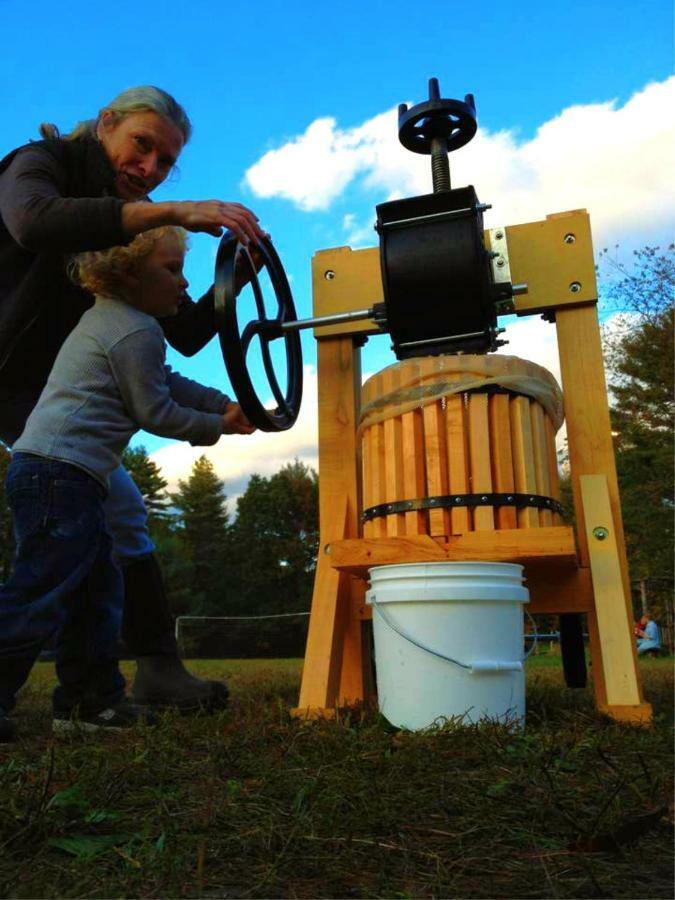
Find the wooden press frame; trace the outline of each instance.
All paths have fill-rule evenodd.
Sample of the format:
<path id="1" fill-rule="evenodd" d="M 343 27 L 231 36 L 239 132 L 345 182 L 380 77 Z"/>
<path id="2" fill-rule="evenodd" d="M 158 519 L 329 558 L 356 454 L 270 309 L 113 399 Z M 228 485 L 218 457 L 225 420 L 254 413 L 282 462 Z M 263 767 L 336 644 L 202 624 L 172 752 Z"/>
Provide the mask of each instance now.
<path id="1" fill-rule="evenodd" d="M 527 283 L 528 292 L 513 298 L 518 316 L 547 313 L 555 315 L 577 531 L 565 526 L 473 531 L 439 540 L 426 535 L 362 538 L 360 450 L 357 441 L 361 384 L 360 345 L 364 336 L 379 333 L 371 320 L 318 327 L 319 487 L 320 544 L 299 702 L 293 714 L 312 717 L 333 715 L 338 708 L 364 705 L 375 699 L 369 641 L 364 638 L 363 620 L 371 617 L 365 596 L 369 566 L 451 560 L 509 561 L 524 564 L 532 613 L 587 613 L 595 697 L 598 708 L 621 722 L 650 722 L 651 706 L 644 702 L 633 633 L 633 615 L 597 312 L 597 290 L 589 217 L 584 209 L 551 215 L 542 221 L 505 227 L 512 283 Z M 355 251 L 345 247 L 319 251 L 312 260 L 315 317 L 369 308 L 383 300 L 379 247 Z"/>

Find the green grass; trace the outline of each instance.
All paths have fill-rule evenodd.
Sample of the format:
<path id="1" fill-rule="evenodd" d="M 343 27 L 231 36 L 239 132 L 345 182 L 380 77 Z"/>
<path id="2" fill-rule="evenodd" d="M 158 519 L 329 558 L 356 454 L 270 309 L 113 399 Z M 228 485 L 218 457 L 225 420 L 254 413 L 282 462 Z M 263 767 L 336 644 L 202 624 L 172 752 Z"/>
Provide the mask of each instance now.
<path id="1" fill-rule="evenodd" d="M 528 662 L 528 725 L 520 735 L 493 724 L 466 728 L 448 727 L 425 733 L 399 733 L 374 712 L 340 715 L 336 721 L 312 722 L 290 719 L 289 710 L 297 701 L 300 661 L 197 661 L 189 667 L 198 674 L 227 679 L 232 691 L 231 710 L 216 716 L 165 716 L 158 728 L 122 736 L 51 738 L 48 692 L 54 678 L 51 664 L 38 664 L 21 698 L 18 720 L 22 736 L 17 745 L 0 747 L 0 896 L 5 898 L 80 897 L 299 897 L 662 898 L 673 896 L 673 834 L 667 806 L 672 795 L 673 668 L 671 659 L 641 661 L 646 693 L 656 712 L 653 728 L 622 727 L 596 713 L 590 690 L 568 691 L 563 687 L 559 659 L 542 656 Z"/>

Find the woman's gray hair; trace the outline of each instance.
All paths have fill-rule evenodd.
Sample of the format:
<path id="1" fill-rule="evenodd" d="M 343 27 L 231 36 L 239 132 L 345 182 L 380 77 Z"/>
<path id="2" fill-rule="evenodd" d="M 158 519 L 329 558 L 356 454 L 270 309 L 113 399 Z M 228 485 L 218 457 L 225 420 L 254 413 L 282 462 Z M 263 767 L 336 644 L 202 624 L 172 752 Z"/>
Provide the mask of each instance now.
<path id="1" fill-rule="evenodd" d="M 191 135 L 192 129 L 191 123 L 185 110 L 171 95 L 156 86 L 139 86 L 124 91 L 103 107 L 96 118 L 80 122 L 74 129 L 63 137 L 68 140 L 73 140 L 86 135 L 95 135 L 97 126 L 102 114 L 107 111 L 112 111 L 116 123 L 132 114 L 142 112 L 154 112 L 177 127 L 183 136 L 183 142 L 187 143 Z M 39 127 L 40 136 L 47 139 L 62 137 L 56 124 L 43 123 Z"/>

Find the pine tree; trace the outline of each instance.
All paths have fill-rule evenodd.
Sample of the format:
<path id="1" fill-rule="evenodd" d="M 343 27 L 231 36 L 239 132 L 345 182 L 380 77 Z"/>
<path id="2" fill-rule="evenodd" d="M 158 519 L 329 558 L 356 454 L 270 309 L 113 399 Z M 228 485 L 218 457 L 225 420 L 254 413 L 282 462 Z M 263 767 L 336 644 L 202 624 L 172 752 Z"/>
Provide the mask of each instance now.
<path id="1" fill-rule="evenodd" d="M 169 500 L 166 493 L 167 481 L 163 478 L 159 466 L 151 460 L 144 445 L 133 448 L 127 446 L 122 457 L 122 463 L 132 477 L 143 497 L 148 514 L 150 529 L 157 525 L 168 525 L 170 517 L 168 506 Z"/>
<path id="2" fill-rule="evenodd" d="M 210 461 L 203 455 L 194 463 L 189 479 L 178 481 L 178 491 L 169 495 L 178 513 L 179 530 L 192 566 L 193 597 L 198 598 L 203 612 L 218 611 L 222 604 L 223 594 L 227 587 L 227 579 L 224 574 L 228 525 L 228 516 L 223 481 L 218 478 Z"/>

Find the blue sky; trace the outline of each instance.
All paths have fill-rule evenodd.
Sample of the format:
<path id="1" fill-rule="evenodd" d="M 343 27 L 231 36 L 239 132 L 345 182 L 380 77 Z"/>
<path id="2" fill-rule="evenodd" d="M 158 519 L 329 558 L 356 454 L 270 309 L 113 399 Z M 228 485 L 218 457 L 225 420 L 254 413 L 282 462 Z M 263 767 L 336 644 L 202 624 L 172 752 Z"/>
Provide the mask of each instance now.
<path id="1" fill-rule="evenodd" d="M 430 76 L 439 77 L 443 96 L 475 95 L 480 129 L 476 140 L 451 158 L 454 185 L 474 183 L 482 200 L 493 203 L 494 225 L 529 220 L 583 205 L 590 209 L 597 247 L 618 242 L 622 251 L 672 238 L 673 168 L 673 100 L 673 9 L 670 0 L 493 4 L 383 2 L 218 4 L 201 0 L 107 7 L 71 0 L 57 12 L 53 3 L 0 0 L 3 51 L 0 57 L 0 100 L 3 110 L 3 147 L 6 151 L 34 136 L 41 121 L 55 122 L 64 130 L 93 115 L 120 90 L 137 84 L 154 83 L 174 94 L 193 118 L 194 136 L 182 155 L 179 172 L 153 195 L 157 199 L 235 199 L 251 207 L 271 234 L 291 279 L 299 315 L 311 316 L 310 271 L 312 253 L 331 246 L 374 246 L 374 206 L 391 196 L 430 191 L 428 164 L 399 149 L 393 113 L 399 102 L 422 102 Z M 315 462 L 315 388 L 309 368 L 306 420 L 287 434 L 222 440 L 211 457 L 233 496 L 253 470 L 269 474 L 294 455 Z M 209 287 L 217 241 L 204 235 L 194 237 L 186 268 L 194 296 Z M 135 440 L 146 445 L 171 479 L 186 475 L 196 452 L 144 434 Z M 216 342 L 193 360 L 170 359 L 186 375 L 228 388 Z M 363 368 L 372 372 L 394 361 L 384 338 L 369 342 Z M 511 353 L 540 340 L 521 322 Z M 312 336 L 303 336 L 305 363 L 316 362 Z"/>

